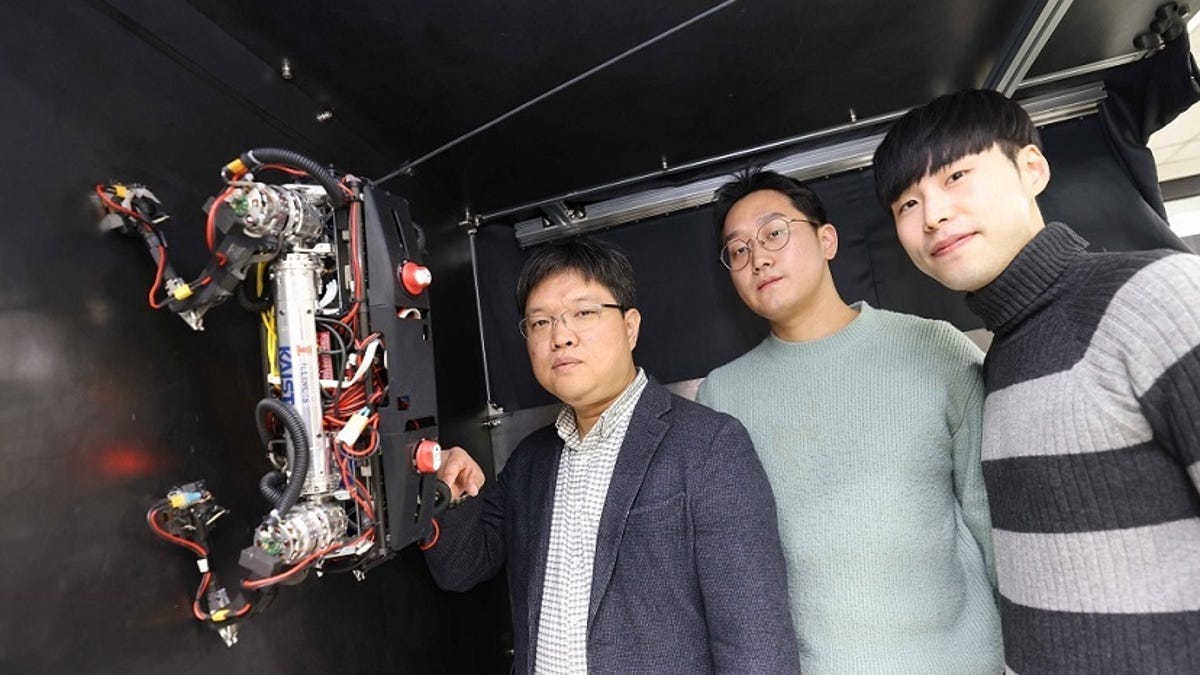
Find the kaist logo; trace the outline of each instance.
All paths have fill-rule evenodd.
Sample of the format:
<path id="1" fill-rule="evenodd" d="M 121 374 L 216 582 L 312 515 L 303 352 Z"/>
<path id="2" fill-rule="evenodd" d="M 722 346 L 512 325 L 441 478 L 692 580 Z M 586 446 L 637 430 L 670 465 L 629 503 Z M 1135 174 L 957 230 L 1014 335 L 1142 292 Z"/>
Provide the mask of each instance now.
<path id="1" fill-rule="evenodd" d="M 280 346 L 279 351 L 279 363 L 281 379 L 281 398 L 285 403 L 294 404 L 294 384 L 292 368 L 292 360 L 290 347 L 286 346 Z"/>

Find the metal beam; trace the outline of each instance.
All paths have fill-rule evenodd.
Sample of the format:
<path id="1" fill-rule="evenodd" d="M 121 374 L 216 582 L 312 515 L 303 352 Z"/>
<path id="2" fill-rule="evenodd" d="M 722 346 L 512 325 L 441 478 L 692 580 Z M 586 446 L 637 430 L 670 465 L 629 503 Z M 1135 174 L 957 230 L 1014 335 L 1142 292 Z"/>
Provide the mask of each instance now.
<path id="1" fill-rule="evenodd" d="M 1072 4 L 1073 0 L 1033 0 L 1029 10 L 1014 39 L 1010 41 L 1009 50 L 984 81 L 983 87 L 993 89 L 1010 97 L 1014 93 L 1040 54 L 1046 43 Z"/>
<path id="2" fill-rule="evenodd" d="M 794 136 L 670 167 L 665 169 L 633 176 L 603 184 L 581 189 L 479 215 L 480 224 L 535 210 L 546 210 L 546 204 L 585 201 L 590 196 L 635 187 L 639 184 L 705 168 L 713 165 L 756 156 L 833 137 L 856 130 L 867 129 L 894 121 L 904 114 L 905 109 L 893 112 Z"/>
<path id="3" fill-rule="evenodd" d="M 522 248 L 702 205 L 711 202 L 713 192 L 729 178 L 725 176 L 717 176 L 680 186 L 649 190 L 577 207 L 571 210 L 572 217 L 567 223 L 542 216 L 519 222 L 515 226 L 517 242 Z M 797 153 L 768 164 L 766 168 L 800 180 L 806 180 L 870 166 L 875 149 L 884 138 L 884 132 L 871 136 L 829 145 Z M 1024 100 L 1021 104 L 1039 126 L 1095 112 L 1106 94 L 1102 83 L 1094 83 Z"/>
<path id="4" fill-rule="evenodd" d="M 1018 85 L 1018 91 L 1074 77 L 1095 73 L 1142 59 L 1147 55 L 1147 51 L 1135 52 L 1085 64 L 1078 66 L 1025 79 Z"/>

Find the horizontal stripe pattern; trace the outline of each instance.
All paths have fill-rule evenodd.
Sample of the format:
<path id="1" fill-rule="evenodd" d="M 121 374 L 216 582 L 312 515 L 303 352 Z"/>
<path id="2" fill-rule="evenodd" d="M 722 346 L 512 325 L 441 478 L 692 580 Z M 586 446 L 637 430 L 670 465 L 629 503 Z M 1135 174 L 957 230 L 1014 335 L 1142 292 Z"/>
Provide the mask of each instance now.
<path id="1" fill-rule="evenodd" d="M 1000 593 L 1011 601 L 1026 606 L 1066 612 L 1129 613 L 1200 612 L 1200 519 L 1190 518 L 1159 525 L 1099 532 L 1057 533 L 1020 533 L 994 528 L 993 536 Z"/>
<path id="2" fill-rule="evenodd" d="M 1200 672 L 1200 480 L 1200 257 L 1172 253 L 1090 254 L 1071 244 L 1069 228 L 1054 224 L 1035 237 L 997 281 L 978 293 L 973 306 L 986 310 L 985 321 L 998 328 L 984 368 L 987 388 L 982 459 L 992 513 L 1007 667 L 1014 673 Z M 1052 281 L 1034 272 L 1057 271 Z"/>
<path id="3" fill-rule="evenodd" d="M 1093 254 L 1075 260 L 1073 265 L 1063 273 L 1059 287 L 1030 291 L 1038 297 L 1037 304 L 1056 304 L 1051 312 L 1042 311 L 1033 321 L 1027 320 L 1017 324 L 1018 330 L 1001 331 L 996 338 L 1003 346 L 1020 350 L 1026 357 L 987 374 L 989 388 L 998 391 L 1012 385 L 1070 369 L 1083 358 L 1093 336 L 1103 320 L 1108 302 L 1132 277 L 1148 265 L 1176 253 L 1168 251 L 1145 251 L 1119 254 Z"/>
<path id="4" fill-rule="evenodd" d="M 1183 674 L 1200 673 L 1200 612 L 1137 614 L 1101 614 L 1046 611 L 1020 605 L 1001 597 L 1000 603 L 1004 622 L 1006 672 L 1031 674 L 1042 673 L 1093 675 L 1100 673 L 1144 673 Z"/>
<path id="5" fill-rule="evenodd" d="M 1151 440 L 1155 436 L 1138 400 L 1179 363 L 1188 363 L 1187 357 L 1200 345 L 1200 314 L 1194 307 L 1200 297 L 1200 257 L 1171 254 L 1155 261 L 1132 276 L 1107 305 L 1083 358 L 1068 369 L 998 388 L 991 378 L 985 407 L 984 460 L 1034 455 L 1097 452 L 1131 446 Z M 1156 323 L 1147 319 L 1147 313 L 1168 318 Z"/>
<path id="6" fill-rule="evenodd" d="M 986 400 L 983 436 L 984 460 L 1034 456 L 1091 453 L 1123 448 L 1151 441 L 1154 433 L 1133 397 L 1117 395 L 1096 380 L 1093 373 L 1086 365 L 1078 364 L 1071 370 L 1012 386 L 1000 391 L 989 393 Z"/>
<path id="7" fill-rule="evenodd" d="M 1089 345 L 1088 353 L 1095 351 L 1119 357 L 1123 370 L 1121 374 L 1132 384 L 1135 395 L 1141 396 L 1155 384 L 1167 368 L 1177 363 L 1200 344 L 1200 313 L 1197 309 L 1200 298 L 1200 257 L 1192 255 L 1170 255 L 1150 264 L 1136 274 L 1113 297 Z"/>
<path id="8" fill-rule="evenodd" d="M 1013 458 L 985 462 L 984 470 L 995 527 L 1013 532 L 1050 533 L 1120 529 L 1158 524 L 1200 515 L 1200 497 L 1193 482 L 1198 473 L 1187 474 L 1173 455 L 1154 443 L 1142 443 L 1132 447 L 1098 453 Z"/>
<path id="9" fill-rule="evenodd" d="M 1162 435 L 1162 442 L 1174 452 L 1182 464 L 1190 465 L 1200 459 L 1200 402 L 1200 346 L 1192 350 L 1164 372 L 1155 383 L 1140 399 L 1152 428 L 1166 430 Z"/>

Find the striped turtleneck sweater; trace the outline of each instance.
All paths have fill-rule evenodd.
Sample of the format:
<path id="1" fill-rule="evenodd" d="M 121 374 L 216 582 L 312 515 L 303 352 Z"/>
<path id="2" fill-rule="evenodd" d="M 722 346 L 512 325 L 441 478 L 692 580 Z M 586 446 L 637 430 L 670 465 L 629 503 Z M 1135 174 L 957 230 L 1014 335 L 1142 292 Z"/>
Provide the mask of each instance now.
<path id="1" fill-rule="evenodd" d="M 1086 242 L 1063 224 L 1050 223 L 995 281 L 966 299 L 996 336 L 983 367 L 986 389 L 982 457 L 991 510 L 1007 669 L 1019 673 L 1200 673 L 1200 343 L 1200 257 L 1169 251 L 1089 254 Z"/>

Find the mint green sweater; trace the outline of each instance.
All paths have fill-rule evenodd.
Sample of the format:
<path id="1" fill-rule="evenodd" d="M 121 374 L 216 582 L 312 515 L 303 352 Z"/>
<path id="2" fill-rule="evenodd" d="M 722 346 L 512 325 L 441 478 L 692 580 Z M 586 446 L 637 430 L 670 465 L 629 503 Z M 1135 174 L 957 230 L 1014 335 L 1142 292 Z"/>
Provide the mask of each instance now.
<path id="1" fill-rule="evenodd" d="M 983 392 L 980 350 L 951 325 L 856 304 L 859 316 L 838 333 L 810 343 L 789 343 L 771 335 L 748 353 L 711 373 L 701 386 L 697 400 L 739 418 L 750 432 L 773 489 L 788 568 L 791 604 L 805 675 L 828 673 L 996 674 L 1002 670 L 1002 643 L 995 599 L 988 505 L 979 462 Z"/>

